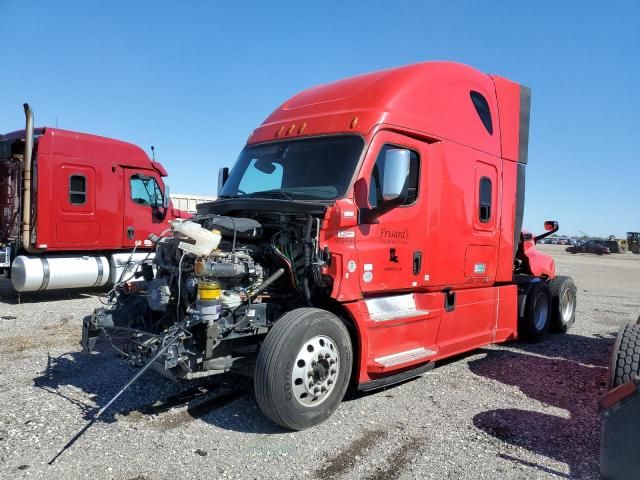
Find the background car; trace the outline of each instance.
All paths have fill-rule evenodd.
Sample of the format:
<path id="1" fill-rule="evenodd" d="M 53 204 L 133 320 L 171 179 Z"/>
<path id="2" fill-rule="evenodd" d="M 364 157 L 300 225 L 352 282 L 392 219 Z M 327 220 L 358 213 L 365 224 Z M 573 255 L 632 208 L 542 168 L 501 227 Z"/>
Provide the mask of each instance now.
<path id="1" fill-rule="evenodd" d="M 609 254 L 611 253 L 610 249 L 604 246 L 596 240 L 589 240 L 581 244 L 567 247 L 565 250 L 570 253 L 593 253 L 598 255 Z"/>
<path id="2" fill-rule="evenodd" d="M 617 241 L 613 240 L 596 240 L 596 242 L 604 247 L 608 248 L 610 251 L 610 253 L 621 253 L 620 248 L 620 247 Z"/>

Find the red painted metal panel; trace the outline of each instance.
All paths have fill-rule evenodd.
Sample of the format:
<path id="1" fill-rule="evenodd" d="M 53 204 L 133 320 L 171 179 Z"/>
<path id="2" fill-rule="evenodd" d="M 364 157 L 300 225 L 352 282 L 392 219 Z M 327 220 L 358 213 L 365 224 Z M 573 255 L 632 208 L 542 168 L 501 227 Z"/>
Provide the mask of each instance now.
<path id="1" fill-rule="evenodd" d="M 455 310 L 443 313 L 437 343 L 439 350 L 439 359 L 473 349 L 491 342 L 493 338 L 493 333 L 497 319 L 497 288 L 491 287 L 455 291 Z"/>
<path id="2" fill-rule="evenodd" d="M 123 186 L 123 168 L 155 177 L 164 190 L 164 185 L 160 176 L 164 170 L 161 165 L 152 162 L 143 150 L 133 144 L 98 136 L 45 127 L 38 138 L 37 153 L 35 160 L 36 196 L 36 246 L 50 251 L 117 250 L 130 248 L 134 242 L 123 242 L 125 208 L 128 193 Z M 168 227 L 168 221 L 184 214 L 170 207 L 164 219 L 153 218 L 148 211 L 129 212 L 128 222 L 141 225 L 137 239 L 144 233 L 145 238 L 150 233 L 159 233 Z M 69 201 L 69 176 L 74 173 L 86 176 L 87 201 L 81 205 L 72 205 Z"/>
<path id="3" fill-rule="evenodd" d="M 131 189 L 131 178 L 137 174 L 141 173 L 149 177 L 153 177 L 162 190 L 164 187 L 160 175 L 155 171 L 135 169 L 136 168 L 123 168 L 123 193 L 124 211 L 122 235 L 122 243 L 126 246 L 133 247 L 138 241 L 141 246 L 145 245 L 144 241 L 147 240 L 147 247 L 150 244 L 147 239 L 151 233 L 159 233 L 164 229 L 169 227 L 166 219 L 159 216 L 159 210 L 149 205 L 138 204 L 133 201 L 133 197 Z M 129 229 L 133 229 L 133 236 L 130 236 Z"/>
<path id="4" fill-rule="evenodd" d="M 494 82 L 489 76 L 470 67 L 452 62 L 425 62 L 417 64 L 375 72 L 311 88 L 295 96 L 276 109 L 251 136 L 250 143 L 272 140 L 286 134 L 291 136 L 350 131 L 367 135 L 376 124 L 385 124 L 413 130 L 432 137 L 446 139 L 500 156 L 500 144 Z M 488 101 L 495 130 L 493 135 L 489 134 L 483 125 L 470 99 L 470 91 L 479 91 Z M 355 127 L 351 122 L 356 116 L 357 120 Z"/>
<path id="5" fill-rule="evenodd" d="M 376 223 L 358 225 L 355 229 L 355 236 L 360 262 L 356 271 L 362 292 L 369 294 L 377 292 L 410 290 L 422 283 L 422 268 L 414 274 L 413 269 L 413 252 L 426 252 L 425 233 L 427 220 L 424 209 L 426 198 L 422 193 L 428 185 L 424 182 L 418 189 L 418 197 L 414 204 L 398 207 L 378 218 Z M 369 192 L 373 168 L 383 146 L 391 145 L 412 150 L 417 153 L 422 161 L 422 178 L 426 179 L 429 175 L 426 158 L 428 145 L 417 140 L 388 131 L 380 131 L 372 139 L 356 185 L 355 202 L 359 208 L 369 208 Z"/>
<path id="6" fill-rule="evenodd" d="M 537 250 L 533 237 L 524 241 L 523 248 L 528 261 L 530 271 L 533 276 L 541 276 L 551 278 L 555 277 L 555 263 L 552 257 Z"/>
<path id="7" fill-rule="evenodd" d="M 496 282 L 508 282 L 513 280 L 513 265 L 515 248 L 514 243 L 514 233 L 516 218 L 516 206 L 515 204 L 516 190 L 517 166 L 515 162 L 506 161 L 501 163 L 503 167 L 501 184 L 503 201 L 501 205 L 500 234 L 500 238 L 497 263 Z"/>
<path id="8" fill-rule="evenodd" d="M 500 122 L 500 129 L 502 157 L 509 160 L 517 161 L 519 154 L 519 146 L 520 124 L 519 116 L 520 112 L 520 85 L 502 77 L 495 75 L 491 75 L 495 85 Z"/>
<path id="9" fill-rule="evenodd" d="M 494 333 L 493 343 L 498 343 L 517 338 L 518 311 L 518 293 L 516 285 L 506 285 L 498 287 L 498 311 L 497 324 Z"/>

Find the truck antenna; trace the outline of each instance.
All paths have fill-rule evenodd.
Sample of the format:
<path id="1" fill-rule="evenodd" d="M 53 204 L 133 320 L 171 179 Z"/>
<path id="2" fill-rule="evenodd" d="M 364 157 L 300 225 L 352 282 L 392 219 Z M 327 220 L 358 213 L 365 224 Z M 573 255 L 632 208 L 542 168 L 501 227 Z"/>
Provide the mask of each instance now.
<path id="1" fill-rule="evenodd" d="M 152 153 L 152 160 L 155 161 L 155 148 L 152 144 L 151 147 L 150 146 Z"/>

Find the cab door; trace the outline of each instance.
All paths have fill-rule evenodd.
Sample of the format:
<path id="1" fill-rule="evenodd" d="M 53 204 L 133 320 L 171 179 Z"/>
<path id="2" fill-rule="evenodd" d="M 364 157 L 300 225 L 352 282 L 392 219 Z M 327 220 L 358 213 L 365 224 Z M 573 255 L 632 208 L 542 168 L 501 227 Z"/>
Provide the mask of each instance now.
<path id="1" fill-rule="evenodd" d="M 53 247 L 82 248 L 98 248 L 105 232 L 101 232 L 101 226 L 97 212 L 99 208 L 96 204 L 96 172 L 93 166 L 80 164 L 77 160 L 71 158 L 63 160 L 54 173 L 56 180 L 53 185 L 55 203 L 51 205 L 49 213 L 51 222 L 55 227 L 55 242 L 51 242 Z"/>
<path id="2" fill-rule="evenodd" d="M 163 208 L 163 184 L 156 172 L 134 169 L 124 167 L 124 189 L 125 194 L 124 203 L 125 207 L 122 240 L 123 246 L 132 247 L 137 244 L 141 246 L 150 246 L 151 242 L 147 239 L 151 233 L 158 234 L 165 228 L 165 212 Z"/>
<path id="3" fill-rule="evenodd" d="M 410 291 L 419 285 L 422 272 L 424 254 L 424 239 L 426 222 L 420 184 L 422 151 L 425 143 L 391 132 L 383 131 L 376 135 L 370 145 L 356 188 L 356 202 L 361 209 L 374 208 L 381 204 L 385 157 L 386 152 L 391 149 L 408 149 L 410 153 L 410 172 L 408 180 L 408 196 L 404 203 L 383 214 L 372 221 L 359 225 L 356 237 L 356 244 L 360 260 L 358 272 L 361 289 L 364 294 L 384 293 L 388 294 L 399 291 Z"/>
<path id="4" fill-rule="evenodd" d="M 356 268 L 369 319 L 367 323 L 367 370 L 371 373 L 384 373 L 426 362 L 437 354 L 436 342 L 442 310 L 442 296 L 441 292 L 423 293 L 430 261 L 428 247 L 431 239 L 429 214 L 427 207 L 429 197 L 426 179 L 430 172 L 430 157 L 432 145 L 388 131 L 377 133 L 371 143 L 355 189 L 356 203 L 360 209 L 360 223 L 356 232 L 356 246 L 360 263 Z M 393 154 L 386 155 L 392 149 L 409 151 L 408 195 L 403 203 L 374 218 L 369 217 L 364 224 L 362 212 L 381 206 L 386 162 L 392 162 Z M 387 174 L 393 173 L 392 169 L 387 169 Z"/>

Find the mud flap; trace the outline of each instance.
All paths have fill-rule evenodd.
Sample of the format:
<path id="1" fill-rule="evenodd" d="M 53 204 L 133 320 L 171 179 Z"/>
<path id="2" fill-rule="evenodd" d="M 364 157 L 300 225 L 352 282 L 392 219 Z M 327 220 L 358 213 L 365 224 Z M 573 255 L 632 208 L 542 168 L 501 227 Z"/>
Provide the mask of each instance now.
<path id="1" fill-rule="evenodd" d="M 640 443 L 640 431 L 637 420 L 640 416 L 640 392 L 638 388 L 640 381 L 638 378 L 632 381 L 618 386 L 607 393 L 599 400 L 599 404 L 602 420 L 601 449 L 600 465 L 603 478 L 610 480 L 627 480 L 637 479 L 640 468 L 640 451 L 637 447 Z"/>

